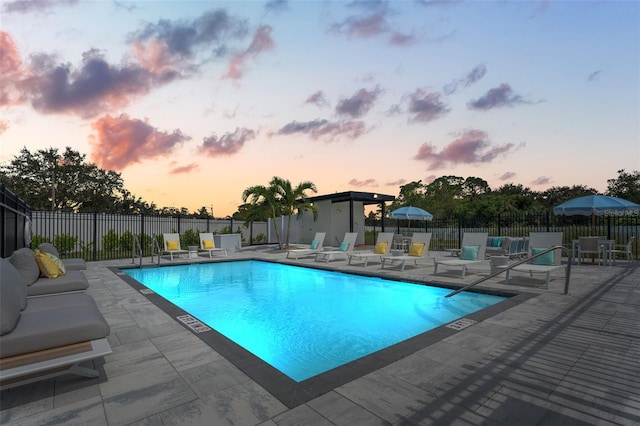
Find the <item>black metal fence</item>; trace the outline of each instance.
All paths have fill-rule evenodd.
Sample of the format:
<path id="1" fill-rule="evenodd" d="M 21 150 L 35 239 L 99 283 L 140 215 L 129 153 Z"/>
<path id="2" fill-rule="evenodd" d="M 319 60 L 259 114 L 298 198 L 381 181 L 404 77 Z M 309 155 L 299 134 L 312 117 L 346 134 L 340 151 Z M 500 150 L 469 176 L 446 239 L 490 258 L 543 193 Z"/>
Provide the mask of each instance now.
<path id="1" fill-rule="evenodd" d="M 0 248 L 0 256 L 4 257 L 8 257 L 16 250 L 25 246 L 25 243 L 28 239 L 28 233 L 31 214 L 31 210 L 27 204 L 15 194 L 8 189 L 4 184 L 0 184 L 0 238 L 2 241 Z"/>
<path id="2" fill-rule="evenodd" d="M 185 248 L 189 245 L 199 245 L 199 232 L 209 232 L 216 234 L 227 234 L 234 233 L 241 234 L 242 245 L 251 245 L 266 242 L 267 228 L 266 222 L 256 222 L 248 226 L 232 218 L 226 219 L 136 215 L 119 215 L 115 214 L 36 211 L 32 215 L 33 221 L 31 247 L 36 247 L 42 242 L 51 242 L 63 257 L 81 257 L 87 260 L 103 260 L 132 257 L 134 253 L 135 237 L 140 241 L 145 256 L 151 255 L 154 246 L 153 237 L 157 238 L 160 247 L 162 247 L 161 237 L 163 233 L 179 233 L 182 244 Z"/>
<path id="3" fill-rule="evenodd" d="M 430 221 L 414 221 L 385 219 L 384 224 L 386 231 L 392 231 L 408 235 L 412 232 L 432 232 L 432 239 L 430 245 L 430 250 L 439 251 L 460 247 L 464 232 L 486 232 L 491 236 L 527 237 L 530 232 L 563 232 L 563 244 L 568 247 L 572 247 L 572 241 L 584 236 L 603 236 L 610 240 L 615 240 L 617 244 L 626 244 L 632 236 L 636 236 L 632 249 L 636 260 L 639 256 L 640 215 L 620 216 L 556 216 L 548 212 L 537 212 L 521 214 L 499 214 L 495 218 L 475 217 L 445 218 L 435 218 Z M 366 226 L 368 231 L 380 232 L 383 223 L 379 220 L 366 220 Z"/>

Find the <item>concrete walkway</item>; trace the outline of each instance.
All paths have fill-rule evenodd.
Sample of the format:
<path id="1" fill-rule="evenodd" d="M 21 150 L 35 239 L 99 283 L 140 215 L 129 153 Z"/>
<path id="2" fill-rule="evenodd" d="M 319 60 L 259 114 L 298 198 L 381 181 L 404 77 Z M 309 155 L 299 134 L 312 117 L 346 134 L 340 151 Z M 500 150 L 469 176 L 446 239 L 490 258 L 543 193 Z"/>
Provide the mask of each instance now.
<path id="1" fill-rule="evenodd" d="M 543 280 L 515 279 L 507 287 L 538 295 L 453 334 L 398 361 L 346 383 L 294 408 L 290 409 L 245 374 L 107 268 L 111 266 L 127 266 L 127 261 L 90 263 L 86 273 L 91 285 L 89 292 L 96 300 L 111 327 L 112 354 L 95 363 L 102 373 L 97 380 L 65 376 L 3 391 L 0 396 L 0 425 L 279 425 L 609 425 L 640 425 L 640 262 L 607 266 L 585 265 L 572 267 L 570 294 L 563 296 L 564 280 L 556 276 L 548 290 L 537 287 Z M 461 280 L 455 273 L 433 275 L 433 263 L 416 268 L 409 266 L 402 272 L 372 264 L 365 268 L 340 261 L 329 264 L 337 270 L 362 272 L 410 280 L 419 279 L 454 283 L 471 282 L 488 273 L 488 264 Z M 258 258 L 284 261 L 285 254 L 266 250 L 244 250 L 229 256 L 237 259 Z M 500 279 L 491 279 L 482 287 L 506 289 Z M 314 259 L 301 259 L 292 263 L 311 265 Z"/>

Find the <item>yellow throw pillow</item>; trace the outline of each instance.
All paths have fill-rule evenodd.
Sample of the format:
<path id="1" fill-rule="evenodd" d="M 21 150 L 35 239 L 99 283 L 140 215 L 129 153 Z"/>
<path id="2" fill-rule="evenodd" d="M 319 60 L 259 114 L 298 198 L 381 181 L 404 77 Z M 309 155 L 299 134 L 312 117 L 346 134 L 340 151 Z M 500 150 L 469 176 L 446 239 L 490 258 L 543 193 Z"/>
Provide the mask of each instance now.
<path id="1" fill-rule="evenodd" d="M 424 254 L 423 253 L 425 247 L 425 243 L 412 243 L 410 247 L 409 254 L 409 256 L 413 256 L 420 257 Z"/>
<path id="2" fill-rule="evenodd" d="M 206 249 L 214 249 L 215 247 L 214 241 L 212 240 L 203 240 L 203 248 Z"/>
<path id="3" fill-rule="evenodd" d="M 56 256 L 50 253 L 42 253 L 49 258 L 56 266 L 58 268 L 59 276 L 61 276 L 65 274 L 66 273 L 66 269 L 62 261 Z"/>
<path id="4" fill-rule="evenodd" d="M 380 242 L 376 244 L 374 253 L 377 254 L 386 254 L 387 252 L 387 247 L 388 243 L 386 242 Z"/>
<path id="5" fill-rule="evenodd" d="M 64 267 L 61 261 L 56 257 L 52 255 L 47 253 L 43 253 L 36 249 L 35 254 L 35 259 L 38 266 L 42 275 L 46 276 L 48 278 L 56 278 L 60 276 L 64 275 L 65 271 Z"/>
<path id="6" fill-rule="evenodd" d="M 167 250 L 171 250 L 169 251 L 175 250 L 179 250 L 179 242 L 177 241 L 168 241 L 167 244 Z"/>

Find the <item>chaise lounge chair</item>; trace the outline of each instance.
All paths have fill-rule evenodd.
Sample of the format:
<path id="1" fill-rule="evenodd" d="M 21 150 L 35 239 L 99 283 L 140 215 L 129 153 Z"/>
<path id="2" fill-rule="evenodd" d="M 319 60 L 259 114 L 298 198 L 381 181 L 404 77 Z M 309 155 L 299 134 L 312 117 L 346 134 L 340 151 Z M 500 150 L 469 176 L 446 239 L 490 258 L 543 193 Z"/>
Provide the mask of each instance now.
<path id="1" fill-rule="evenodd" d="M 376 259 L 380 262 L 382 262 L 382 257 L 388 255 L 391 249 L 394 236 L 394 233 L 390 232 L 382 232 L 377 235 L 376 244 L 374 250 L 356 251 L 353 252 L 348 255 L 349 259 L 348 265 L 351 265 L 353 260 L 356 259 L 363 262 L 363 266 L 367 266 L 369 260 Z"/>
<path id="2" fill-rule="evenodd" d="M 180 239 L 178 233 L 163 233 L 163 247 L 162 254 L 167 253 L 170 255 L 170 260 L 173 261 L 173 255 L 179 256 L 181 254 L 187 254 L 188 250 L 181 249 L 180 244 Z"/>
<path id="3" fill-rule="evenodd" d="M 89 286 L 88 280 L 82 271 L 74 270 L 64 271 L 63 275 L 59 275 L 61 271 L 54 265 L 49 264 L 49 269 L 44 264 L 42 269 L 36 260 L 36 253 L 32 250 L 28 248 L 21 248 L 12 253 L 8 261 L 21 275 L 27 285 L 27 296 L 37 296 L 47 294 L 74 292 L 86 290 Z M 47 270 L 55 268 L 55 272 Z M 46 276 L 47 272 L 51 275 Z"/>
<path id="4" fill-rule="evenodd" d="M 315 236 L 308 248 L 292 249 L 287 251 L 287 258 L 293 255 L 296 260 L 301 256 L 305 256 L 314 255 L 318 252 L 323 252 L 323 243 L 325 238 L 326 232 L 316 232 Z"/>
<path id="5" fill-rule="evenodd" d="M 66 270 L 86 270 L 87 268 L 85 259 L 79 258 L 74 258 L 62 259 L 59 253 L 55 247 L 50 243 L 41 243 L 38 247 L 39 250 L 44 253 L 48 253 L 55 256 L 61 260 Z"/>
<path id="6" fill-rule="evenodd" d="M 338 258 L 342 258 L 346 259 L 350 253 L 354 251 L 357 238 L 357 232 L 346 232 L 344 238 L 338 249 L 332 250 L 321 251 L 316 253 L 315 261 L 323 260 L 327 263 L 331 260 Z"/>
<path id="7" fill-rule="evenodd" d="M 91 297 L 85 293 L 60 294 L 43 296 L 35 298 L 27 297 L 27 285 L 21 273 L 6 259 L 0 259 L 0 389 L 5 389 L 69 373 L 93 378 L 99 376 L 96 370 L 80 366 L 80 363 L 102 357 L 113 352 L 106 338 L 110 332 L 110 328 Z"/>
<path id="8" fill-rule="evenodd" d="M 545 285 L 548 289 L 550 280 L 550 274 L 557 270 L 565 269 L 567 265 L 562 265 L 561 261 L 562 255 L 562 251 L 559 249 L 553 251 L 532 260 L 528 263 L 516 266 L 506 272 L 506 276 L 505 283 L 508 284 L 510 276 L 510 272 L 514 271 L 519 272 L 526 272 L 532 277 L 534 273 L 541 273 L 545 274 Z M 529 256 L 539 253 L 549 248 L 562 245 L 563 232 L 531 232 L 529 240 Z"/>
<path id="9" fill-rule="evenodd" d="M 488 233 L 476 233 L 466 232 L 463 236 L 462 245 L 458 259 L 434 259 L 434 274 L 436 274 L 439 265 L 462 268 L 461 278 L 464 279 L 468 266 L 481 263 L 485 258 L 485 252 L 488 235 Z"/>
<path id="10" fill-rule="evenodd" d="M 227 250 L 224 248 L 219 248 L 215 246 L 215 241 L 213 237 L 213 233 L 200 233 L 199 235 L 200 241 L 200 245 L 199 252 L 208 252 L 211 259 L 213 253 L 220 253 L 225 255 L 223 256 L 228 256 Z"/>
<path id="11" fill-rule="evenodd" d="M 425 258 L 428 254 L 432 233 L 413 233 L 409 247 L 409 251 L 407 255 L 393 256 L 382 256 L 381 268 L 384 268 L 386 262 L 389 262 L 391 266 L 400 266 L 403 272 L 407 261 L 414 261 L 415 265 L 418 266 L 418 261 Z"/>

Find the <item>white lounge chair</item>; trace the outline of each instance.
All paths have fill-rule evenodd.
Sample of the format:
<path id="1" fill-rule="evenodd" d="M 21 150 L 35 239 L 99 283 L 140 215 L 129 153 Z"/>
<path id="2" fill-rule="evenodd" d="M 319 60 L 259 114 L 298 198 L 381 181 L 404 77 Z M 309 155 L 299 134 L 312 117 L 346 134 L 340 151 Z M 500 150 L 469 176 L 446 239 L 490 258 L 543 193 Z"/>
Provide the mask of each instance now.
<path id="1" fill-rule="evenodd" d="M 614 244 L 610 250 L 609 249 L 609 254 L 614 264 L 618 255 L 624 255 L 628 263 L 632 262 L 633 258 L 632 247 L 636 236 L 631 236 L 626 244 Z"/>
<path id="2" fill-rule="evenodd" d="M 561 261 L 562 255 L 562 251 L 558 249 L 530 261 L 529 263 L 522 264 L 507 270 L 505 283 L 509 284 L 510 272 L 514 271 L 519 272 L 527 272 L 531 277 L 535 273 L 541 273 L 545 274 L 545 284 L 547 289 L 550 281 L 550 274 L 556 270 L 565 269 L 567 265 L 562 265 Z M 533 255 L 552 247 L 562 245 L 563 232 L 530 232 L 529 256 Z"/>
<path id="3" fill-rule="evenodd" d="M 394 232 L 380 232 L 376 239 L 376 244 L 374 250 L 356 251 L 351 252 L 348 256 L 349 258 L 349 265 L 351 265 L 354 259 L 362 261 L 365 267 L 367 266 L 369 260 L 376 259 L 380 262 L 382 262 L 382 257 L 388 255 L 391 249 L 394 236 Z"/>
<path id="4" fill-rule="evenodd" d="M 428 256 L 428 254 L 432 233 L 413 233 L 409 247 L 409 253 L 405 255 L 395 256 L 382 256 L 381 268 L 384 268 L 386 262 L 389 262 L 391 266 L 400 266 L 403 272 L 407 261 L 414 261 L 415 265 L 418 266 L 418 261 Z"/>
<path id="5" fill-rule="evenodd" d="M 287 254 L 287 258 L 290 258 L 290 256 L 295 256 L 296 261 L 300 256 L 305 256 L 314 255 L 318 252 L 323 251 L 323 243 L 325 238 L 326 232 L 316 232 L 314 238 L 308 248 L 292 249 L 288 250 Z"/>
<path id="6" fill-rule="evenodd" d="M 316 253 L 315 261 L 324 260 L 327 264 L 331 260 L 338 258 L 347 258 L 350 253 L 354 251 L 357 237 L 357 232 L 346 232 L 341 245 L 337 249 L 333 250 L 327 250 Z"/>
<path id="7" fill-rule="evenodd" d="M 434 274 L 436 274 L 439 265 L 442 265 L 450 267 L 461 267 L 462 269 L 461 278 L 464 279 L 468 266 L 481 263 L 485 258 L 486 242 L 487 244 L 488 233 L 475 233 L 467 232 L 463 234 L 462 245 L 460 251 L 459 258 L 455 259 L 434 259 Z"/>
<path id="8" fill-rule="evenodd" d="M 170 255 L 170 259 L 173 260 L 173 256 L 188 253 L 188 250 L 184 250 L 180 248 L 180 239 L 178 233 L 163 233 L 163 249 L 162 254 L 167 253 Z"/>
<path id="9" fill-rule="evenodd" d="M 199 235 L 200 243 L 200 247 L 198 252 L 208 252 L 210 259 L 213 253 L 219 253 L 224 254 L 224 257 L 228 255 L 226 248 L 219 248 L 215 246 L 215 241 L 212 233 L 200 233 Z"/>

